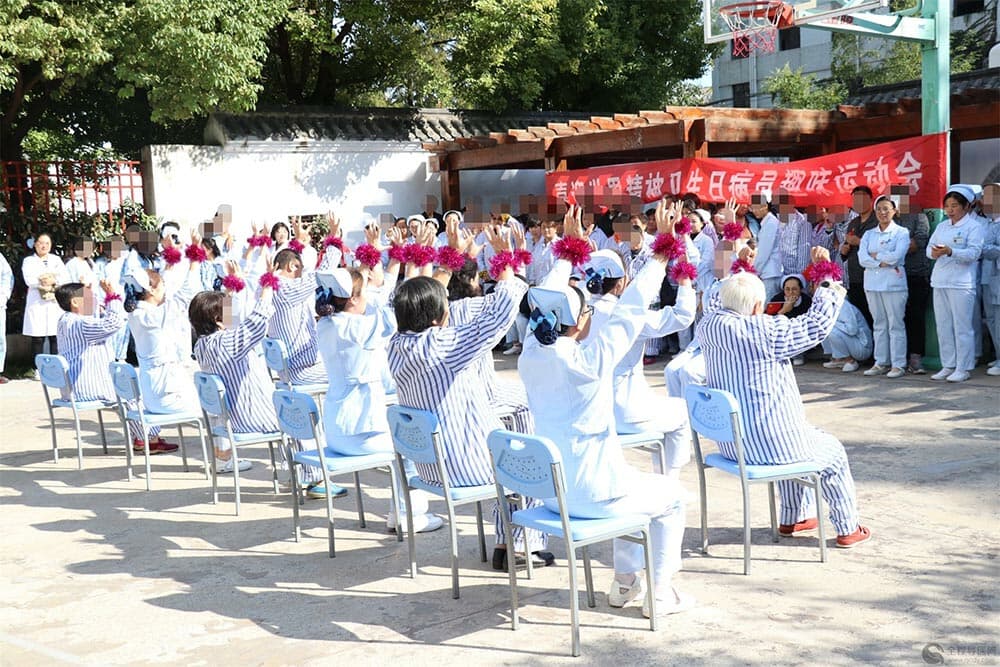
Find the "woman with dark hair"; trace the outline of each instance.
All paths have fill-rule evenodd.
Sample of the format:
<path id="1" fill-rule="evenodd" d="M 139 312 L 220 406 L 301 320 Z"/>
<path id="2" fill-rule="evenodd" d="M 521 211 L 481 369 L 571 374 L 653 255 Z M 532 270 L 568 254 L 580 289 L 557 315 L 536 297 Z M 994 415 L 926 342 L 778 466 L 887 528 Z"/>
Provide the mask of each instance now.
<path id="1" fill-rule="evenodd" d="M 55 289 L 69 279 L 63 263 L 60 258 L 51 253 L 52 241 L 50 234 L 44 232 L 35 237 L 33 247 L 34 253 L 25 257 L 22 263 L 22 276 L 28 289 L 24 314 L 22 333 L 31 338 L 32 359 L 43 352 L 46 340 L 48 340 L 50 354 L 57 354 L 57 325 L 62 312 L 55 300 Z"/>
<path id="2" fill-rule="evenodd" d="M 273 251 L 276 253 L 286 248 L 291 238 L 289 227 L 286 223 L 279 221 L 272 226 L 270 232 L 270 237 L 274 245 Z"/>
<path id="3" fill-rule="evenodd" d="M 657 590 L 650 593 L 655 596 L 658 615 L 684 611 L 693 605 L 693 599 L 671 586 L 671 578 L 681 567 L 680 549 L 685 526 L 683 491 L 679 483 L 659 475 L 641 473 L 627 464 L 615 431 L 613 375 L 616 365 L 641 335 L 648 304 L 652 302 L 663 279 L 668 258 L 657 253 L 646 263 L 623 293 L 601 329 L 592 329 L 592 307 L 586 305 L 581 291 L 568 285 L 571 263 L 561 258 L 543 282 L 529 291 L 529 300 L 534 308 L 529 326 L 531 331 L 517 367 L 526 388 L 529 405 L 536 421 L 536 434 L 550 439 L 560 449 L 567 486 L 566 508 L 573 517 L 598 519 L 628 513 L 649 516 L 653 563 L 644 563 L 642 547 L 623 540 L 614 540 L 615 579 L 608 597 L 610 606 L 621 607 L 644 595 L 644 578 L 637 575 L 646 567 L 652 567 Z M 583 237 L 580 220 L 572 208 L 563 222 L 566 238 Z M 658 204 L 658 231 L 672 233 L 672 224 L 664 217 L 665 203 Z M 679 275 L 681 288 L 691 290 L 691 280 Z M 545 499 L 545 504 L 558 512 L 554 499 Z M 643 613 L 651 614 L 647 603 Z"/>
<path id="4" fill-rule="evenodd" d="M 768 315 L 783 315 L 789 318 L 799 317 L 807 312 L 812 304 L 812 300 L 806 288 L 806 279 L 800 274 L 792 274 L 782 277 L 781 282 L 781 291 L 771 296 L 765 311 Z M 792 357 L 792 365 L 801 366 L 805 364 L 805 354 Z"/>
<path id="5" fill-rule="evenodd" d="M 944 196 L 943 206 L 947 219 L 938 224 L 929 240 L 926 253 L 930 259 L 936 260 L 931 275 L 931 286 L 933 290 L 933 303 L 942 369 L 932 376 L 932 380 L 958 382 L 966 381 L 975 365 L 973 314 L 976 296 L 977 263 L 984 244 L 983 228 L 970 214 L 971 203 L 976 197 L 967 185 L 953 185 Z"/>

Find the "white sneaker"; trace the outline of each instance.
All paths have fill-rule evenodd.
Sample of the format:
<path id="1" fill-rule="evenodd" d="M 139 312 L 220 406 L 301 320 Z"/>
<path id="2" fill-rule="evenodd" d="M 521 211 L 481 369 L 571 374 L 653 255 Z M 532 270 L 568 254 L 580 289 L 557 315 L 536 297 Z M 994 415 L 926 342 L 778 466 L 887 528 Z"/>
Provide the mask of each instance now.
<path id="1" fill-rule="evenodd" d="M 1000 376 L 1000 365 L 995 365 L 987 369 L 986 374 L 990 376 Z"/>
<path id="2" fill-rule="evenodd" d="M 522 347 L 520 343 L 515 343 L 510 347 L 502 352 L 502 356 L 509 356 L 518 354 L 522 352 Z"/>
<path id="3" fill-rule="evenodd" d="M 430 512 L 425 514 L 417 514 L 414 518 L 414 528 L 416 533 L 428 532 L 432 532 L 442 527 L 443 523 L 443 519 L 437 515 Z M 386 520 L 388 532 L 396 532 L 398 528 L 406 532 L 406 520 L 404 515 L 402 521 L 398 521 L 395 513 L 391 513 Z"/>
<path id="4" fill-rule="evenodd" d="M 951 368 L 943 368 L 939 371 L 931 376 L 931 380 L 940 381 L 948 379 L 955 371 L 957 369 Z"/>
<path id="5" fill-rule="evenodd" d="M 957 370 L 946 378 L 948 382 L 964 382 L 970 378 L 970 373 L 966 371 Z"/>
<path id="6" fill-rule="evenodd" d="M 695 606 L 697 600 L 692 596 L 681 592 L 672 587 L 673 599 L 656 599 L 656 611 L 658 617 L 679 613 L 689 610 Z M 650 614 L 648 603 L 644 602 L 642 611 L 644 617 L 649 618 Z"/>
<path id="7" fill-rule="evenodd" d="M 863 376 L 878 376 L 886 374 L 890 370 L 882 365 L 875 364 L 869 369 L 863 372 Z"/>
<path id="8" fill-rule="evenodd" d="M 793 357 L 792 362 L 793 366 L 803 366 L 805 362 L 805 360 L 804 356 Z"/>
<path id="9" fill-rule="evenodd" d="M 846 362 L 842 360 L 832 360 L 827 361 L 822 364 L 823 368 L 833 369 L 836 368 L 841 368 L 845 366 Z"/>
<path id="10" fill-rule="evenodd" d="M 608 605 L 615 608 L 620 608 L 637 599 L 641 596 L 645 598 L 645 577 L 640 573 L 636 573 L 634 582 L 630 586 L 626 586 L 614 579 L 608 594 Z"/>
<path id="11" fill-rule="evenodd" d="M 993 368 L 998 366 L 998 361 L 1000 361 L 1000 360 L 996 360 L 989 362 L 987 365 L 988 368 Z"/>
<path id="12" fill-rule="evenodd" d="M 907 373 L 904 369 L 898 367 L 894 367 L 887 373 L 886 377 L 891 379 L 895 379 L 903 376 Z"/>
<path id="13" fill-rule="evenodd" d="M 217 458 L 215 464 L 216 474 L 223 474 L 232 473 L 234 468 L 233 461 L 231 457 L 230 459 L 223 461 Z M 252 464 L 251 460 L 241 459 L 239 461 L 239 471 L 242 472 L 246 471 L 252 468 Z"/>
<path id="14" fill-rule="evenodd" d="M 850 361 L 852 362 L 847 362 L 843 364 L 842 372 L 853 372 L 857 371 L 860 367 L 858 361 Z"/>

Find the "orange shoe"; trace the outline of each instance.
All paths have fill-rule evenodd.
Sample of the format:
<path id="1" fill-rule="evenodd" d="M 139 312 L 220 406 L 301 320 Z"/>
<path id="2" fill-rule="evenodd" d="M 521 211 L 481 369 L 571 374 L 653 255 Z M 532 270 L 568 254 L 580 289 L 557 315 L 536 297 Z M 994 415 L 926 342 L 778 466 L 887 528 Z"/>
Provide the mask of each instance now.
<path id="1" fill-rule="evenodd" d="M 870 529 L 859 525 L 856 531 L 848 535 L 838 535 L 836 542 L 837 548 L 851 548 L 863 542 L 870 540 L 872 535 Z"/>
<path id="2" fill-rule="evenodd" d="M 816 529 L 819 523 L 817 518 L 811 518 L 794 524 L 781 524 L 779 527 L 779 534 L 782 536 L 790 537 L 800 533 L 810 532 Z"/>

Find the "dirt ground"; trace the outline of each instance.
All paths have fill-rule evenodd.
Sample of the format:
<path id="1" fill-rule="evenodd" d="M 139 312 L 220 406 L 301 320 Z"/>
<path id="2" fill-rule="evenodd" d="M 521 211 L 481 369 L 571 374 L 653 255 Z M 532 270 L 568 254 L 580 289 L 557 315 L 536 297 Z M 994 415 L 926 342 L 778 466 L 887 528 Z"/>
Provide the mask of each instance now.
<path id="1" fill-rule="evenodd" d="M 255 467 L 244 476 L 242 513 L 234 517 L 230 478 L 218 505 L 213 505 L 203 472 L 184 472 L 177 455 L 155 457 L 151 492 L 140 478 L 127 482 L 118 421 L 111 419 L 111 452 L 102 455 L 95 419 L 85 418 L 85 470 L 78 471 L 70 421 L 59 420 L 60 462 L 53 463 L 41 385 L 27 379 L 0 386 L 0 491 L 2 498 L 0 661 L 3 665 L 73 664 L 258 665 L 381 664 L 401 659 L 413 664 L 681 664 L 997 664 L 997 645 L 1000 381 L 977 369 L 971 381 L 956 386 L 934 383 L 925 375 L 893 380 L 829 371 L 812 362 L 797 371 L 807 413 L 813 423 L 839 436 L 848 450 L 864 522 L 874 530 L 873 542 L 853 550 L 829 549 L 829 562 L 821 565 L 815 536 L 770 542 L 765 486 L 753 492 L 753 574 L 742 575 L 742 530 L 738 484 L 709 471 L 710 556 L 701 555 L 696 469 L 690 464 L 682 477 L 689 491 L 684 569 L 675 582 L 699 600 L 695 610 L 669 618 L 652 634 L 637 605 L 614 611 L 605 602 L 612 571 L 610 543 L 593 548 L 598 607 L 589 610 L 581 594 L 583 657 L 570 658 L 567 570 L 561 542 L 552 541 L 559 565 L 537 570 L 533 580 L 521 580 L 521 628 L 510 631 L 507 576 L 478 561 L 473 510 L 459 514 L 462 598 L 451 599 L 447 532 L 418 535 L 419 577 L 408 577 L 406 545 L 385 531 L 389 477 L 375 471 L 362 476 L 369 524 L 359 529 L 353 495 L 335 501 L 338 557 L 327 558 L 323 502 L 307 502 L 302 541 L 292 541 L 290 496 L 271 494 L 266 446 L 245 448 Z M 650 471 L 648 453 L 630 449 L 628 460 Z M 662 364 L 648 367 L 650 383 L 662 386 Z M 513 359 L 497 357 L 503 374 L 514 377 Z"/>

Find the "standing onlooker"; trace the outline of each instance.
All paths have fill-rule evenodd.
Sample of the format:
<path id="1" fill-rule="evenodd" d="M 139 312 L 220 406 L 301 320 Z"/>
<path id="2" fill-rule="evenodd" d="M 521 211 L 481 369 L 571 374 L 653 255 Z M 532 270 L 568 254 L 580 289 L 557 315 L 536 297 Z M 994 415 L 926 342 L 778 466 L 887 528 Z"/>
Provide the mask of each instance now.
<path id="1" fill-rule="evenodd" d="M 928 217 L 922 212 L 912 215 L 903 215 L 897 223 L 908 230 L 910 240 L 905 262 L 908 295 L 904 317 L 908 351 L 908 371 L 915 374 L 925 374 L 922 362 L 925 351 L 927 305 L 930 294 L 930 262 L 925 253 L 930 233 Z"/>
<path id="2" fill-rule="evenodd" d="M 764 284 L 766 294 L 771 295 L 781 291 L 781 279 L 783 274 L 779 244 L 780 223 L 773 210 L 768 196 L 762 195 L 754 195 L 751 211 L 756 218 L 760 220 L 760 228 L 757 251 L 754 261 L 754 268 Z"/>
<path id="3" fill-rule="evenodd" d="M 984 227 L 984 241 L 981 265 L 981 285 L 984 316 L 994 348 L 995 357 L 986 373 L 992 376 L 1000 376 L 1000 184 L 992 183 L 984 186 L 983 203 L 983 215 L 987 221 Z"/>
<path id="4" fill-rule="evenodd" d="M 4 256 L 0 253 L 0 384 L 5 384 L 10 381 L 3 374 L 5 366 L 6 350 L 6 309 L 13 290 L 14 280 L 12 269 Z"/>
<path id="5" fill-rule="evenodd" d="M 34 253 L 24 258 L 22 265 L 22 276 L 28 288 L 22 333 L 32 339 L 32 359 L 43 352 L 46 339 L 49 343 L 49 354 L 58 354 L 56 335 L 58 322 L 62 312 L 55 299 L 55 289 L 66 281 L 66 271 L 62 260 L 51 253 L 52 245 L 51 237 L 46 233 L 41 233 L 36 238 L 33 245 Z"/>
<path id="6" fill-rule="evenodd" d="M 977 263 L 983 246 L 983 228 L 969 215 L 970 205 L 975 195 L 967 185 L 951 186 L 945 196 L 943 206 L 947 219 L 938 224 L 930 238 L 926 253 L 929 258 L 936 260 L 931 276 L 933 300 L 942 368 L 931 379 L 958 382 L 967 380 L 975 364 L 973 322 L 972 316 L 976 294 Z"/>
<path id="7" fill-rule="evenodd" d="M 871 328 L 873 321 L 865 293 L 863 270 L 859 263 L 858 248 L 865 233 L 876 226 L 877 222 L 873 207 L 873 195 L 870 187 L 861 185 L 852 189 L 852 205 L 857 214 L 849 223 L 844 241 L 840 247 L 840 256 L 847 268 L 848 290 L 847 300 L 860 310 Z"/>
<path id="8" fill-rule="evenodd" d="M 909 231 L 895 223 L 896 205 L 889 197 L 881 196 L 875 201 L 875 210 L 879 226 L 866 232 L 862 238 L 858 252 L 859 265 L 865 268 L 863 282 L 866 296 L 874 322 L 874 348 L 875 364 L 863 374 L 867 376 L 875 376 L 885 374 L 890 378 L 897 378 L 905 375 L 907 349 L 904 316 L 907 298 L 907 284 L 904 267 L 906 254 L 909 248 Z"/>

